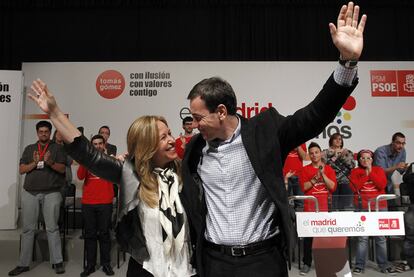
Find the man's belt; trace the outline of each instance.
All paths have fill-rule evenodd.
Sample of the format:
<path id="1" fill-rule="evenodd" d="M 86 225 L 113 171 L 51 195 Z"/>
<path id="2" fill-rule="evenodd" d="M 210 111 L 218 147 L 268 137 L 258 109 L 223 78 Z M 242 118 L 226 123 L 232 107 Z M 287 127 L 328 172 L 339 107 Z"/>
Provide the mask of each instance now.
<path id="1" fill-rule="evenodd" d="M 275 246 L 277 242 L 277 235 L 272 238 L 242 246 L 238 245 L 239 246 L 234 246 L 220 245 L 204 240 L 204 244 L 206 248 L 214 250 L 223 253 L 223 254 L 235 257 L 239 257 L 256 254 L 261 252 L 265 252 Z"/>

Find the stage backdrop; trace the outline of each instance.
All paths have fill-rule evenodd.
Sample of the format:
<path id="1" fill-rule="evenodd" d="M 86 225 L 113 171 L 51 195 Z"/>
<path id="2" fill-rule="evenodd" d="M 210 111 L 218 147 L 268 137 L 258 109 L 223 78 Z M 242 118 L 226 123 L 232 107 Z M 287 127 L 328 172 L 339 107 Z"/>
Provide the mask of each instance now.
<path id="1" fill-rule="evenodd" d="M 0 71 L 0 124 L 1 128 L 0 135 L 0 179 L 0 230 L 5 229 L 12 229 L 16 228 L 17 214 L 17 190 L 19 181 L 18 172 L 20 139 L 21 121 L 22 93 L 22 71 Z"/>
<path id="2" fill-rule="evenodd" d="M 239 113 L 249 117 L 273 105 L 281 114 L 288 115 L 310 102 L 316 95 L 337 65 L 337 62 L 148 62 L 106 63 L 25 63 L 22 68 L 25 75 L 25 86 L 29 87 L 32 79 L 39 78 L 44 80 L 55 95 L 62 109 L 77 126 L 84 126 L 86 137 L 96 134 L 100 125 L 109 125 L 111 129 L 110 143 L 117 145 L 120 153 L 126 150 L 125 140 L 127 129 L 134 119 L 145 114 L 165 115 L 174 135 L 178 136 L 181 131 L 181 119 L 189 113 L 187 96 L 192 87 L 202 79 L 218 75 L 230 82 L 238 98 Z M 324 148 L 328 148 L 328 136 L 339 131 L 345 137 L 345 147 L 355 152 L 363 148 L 374 149 L 379 146 L 390 143 L 392 134 L 400 130 L 407 136 L 407 161 L 414 162 L 414 120 L 413 116 L 414 92 L 414 62 L 360 62 L 358 71 L 360 82 L 355 91 L 333 121 L 315 140 Z M 23 147 L 36 139 L 34 126 L 38 119 L 43 117 L 39 109 L 26 98 L 25 112 Z"/>

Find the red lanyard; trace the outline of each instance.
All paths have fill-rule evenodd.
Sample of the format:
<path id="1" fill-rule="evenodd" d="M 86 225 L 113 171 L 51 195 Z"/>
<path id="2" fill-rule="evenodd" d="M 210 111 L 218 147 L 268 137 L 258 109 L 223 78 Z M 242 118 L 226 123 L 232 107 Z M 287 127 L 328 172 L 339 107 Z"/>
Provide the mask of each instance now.
<path id="1" fill-rule="evenodd" d="M 42 160 L 44 156 L 49 145 L 49 143 L 46 144 L 43 150 L 41 150 L 41 146 L 39 142 L 38 144 L 39 160 Z"/>

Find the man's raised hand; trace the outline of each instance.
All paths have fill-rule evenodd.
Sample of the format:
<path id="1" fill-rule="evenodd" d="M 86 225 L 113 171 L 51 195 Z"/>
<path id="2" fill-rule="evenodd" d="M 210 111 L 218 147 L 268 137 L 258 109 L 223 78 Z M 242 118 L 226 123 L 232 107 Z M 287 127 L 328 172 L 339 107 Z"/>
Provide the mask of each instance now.
<path id="1" fill-rule="evenodd" d="M 363 33 L 365 26 L 367 18 L 368 17 L 364 14 L 358 24 L 359 17 L 359 13 L 360 9 L 358 5 L 354 6 L 354 2 L 349 2 L 348 5 L 343 5 L 339 13 L 337 21 L 337 27 L 333 23 L 329 23 L 330 32 L 333 42 L 339 51 L 341 56 L 341 60 L 358 60 L 362 52 L 363 46 Z"/>

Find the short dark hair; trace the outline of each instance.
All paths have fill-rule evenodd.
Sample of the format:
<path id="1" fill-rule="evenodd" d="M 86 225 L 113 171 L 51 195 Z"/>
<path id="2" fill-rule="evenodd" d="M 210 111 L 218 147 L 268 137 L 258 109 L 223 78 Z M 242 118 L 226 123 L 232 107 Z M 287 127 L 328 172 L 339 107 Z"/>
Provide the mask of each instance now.
<path id="1" fill-rule="evenodd" d="M 98 134 L 100 132 L 102 128 L 108 129 L 109 131 L 109 135 L 111 132 L 109 126 L 105 125 L 104 125 L 100 127 L 98 131 Z"/>
<path id="2" fill-rule="evenodd" d="M 188 122 L 193 122 L 193 118 L 189 116 L 187 116 L 182 120 L 182 124 L 184 125 Z"/>
<path id="3" fill-rule="evenodd" d="M 187 98 L 188 100 L 192 100 L 199 96 L 204 101 L 207 108 L 210 112 L 214 112 L 220 104 L 223 104 L 226 108 L 229 115 L 235 115 L 237 110 L 237 101 L 236 96 L 230 84 L 226 81 L 219 77 L 210 77 L 212 78 L 205 79 L 196 84 L 192 89 L 189 94 Z"/>
<path id="4" fill-rule="evenodd" d="M 396 137 L 405 138 L 405 135 L 404 134 L 400 132 L 395 132 L 397 133 L 393 134 L 392 138 L 392 142 L 393 142 L 398 138 Z"/>
<path id="5" fill-rule="evenodd" d="M 82 126 L 80 126 L 76 128 L 82 133 L 80 134 L 84 135 L 84 127 Z"/>
<path id="6" fill-rule="evenodd" d="M 308 151 L 312 148 L 316 147 L 319 148 L 320 151 L 322 151 L 320 145 L 315 142 L 311 142 L 308 147 Z"/>
<path id="7" fill-rule="evenodd" d="M 342 134 L 338 133 L 335 133 L 331 135 L 329 139 L 329 146 L 331 147 L 333 143 L 333 140 L 339 137 L 341 137 L 342 141 L 341 146 L 339 147 L 343 148 L 344 144 L 344 142 Z"/>
<path id="8" fill-rule="evenodd" d="M 44 127 L 47 127 L 49 130 L 50 132 L 52 129 L 52 124 L 50 122 L 42 120 L 43 121 L 39 121 L 36 125 L 36 130 L 37 132 L 40 128 Z"/>
<path id="9" fill-rule="evenodd" d="M 94 135 L 91 139 L 91 143 L 92 142 L 97 139 L 102 139 L 103 143 L 105 143 L 105 140 L 103 136 L 99 134 Z"/>

